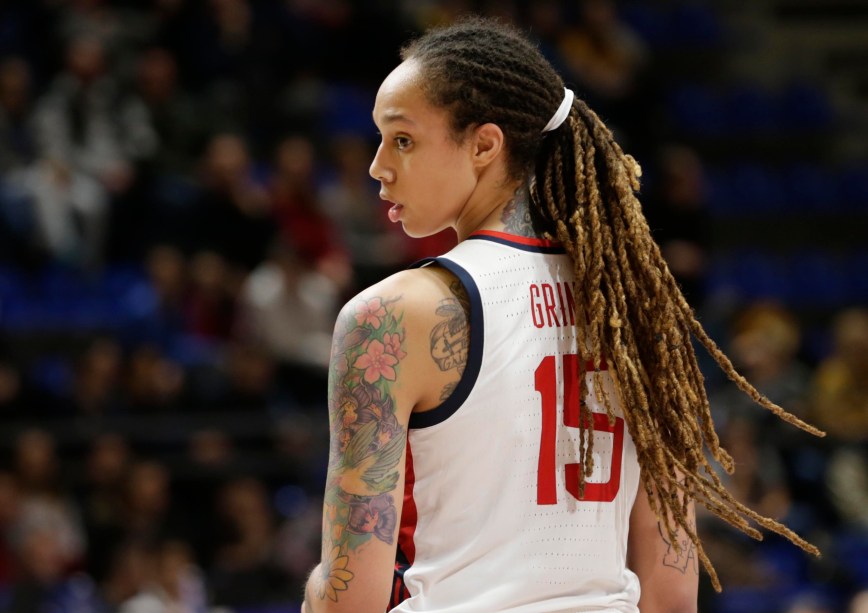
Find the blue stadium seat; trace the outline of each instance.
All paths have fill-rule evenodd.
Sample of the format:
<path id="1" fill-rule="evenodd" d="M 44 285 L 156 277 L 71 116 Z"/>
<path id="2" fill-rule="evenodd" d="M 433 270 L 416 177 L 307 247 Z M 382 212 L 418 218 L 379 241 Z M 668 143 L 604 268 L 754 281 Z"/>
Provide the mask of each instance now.
<path id="1" fill-rule="evenodd" d="M 718 16 L 711 6 L 697 3 L 682 3 L 673 7 L 669 15 L 669 29 L 670 41 L 677 46 L 695 48 L 712 48 L 717 46 L 723 41 L 723 30 Z"/>
<path id="2" fill-rule="evenodd" d="M 660 47 L 668 43 L 669 35 L 668 17 L 657 7 L 639 3 L 632 3 L 619 9 L 621 19 L 647 44 L 652 47 Z"/>
<path id="3" fill-rule="evenodd" d="M 839 198 L 841 199 L 841 204 L 845 209 L 863 212 L 868 212 L 868 164 L 861 164 L 842 168 L 839 172 L 837 177 Z"/>
<path id="4" fill-rule="evenodd" d="M 809 212 L 828 212 L 841 208 L 841 198 L 838 192 L 838 184 L 832 173 L 817 165 L 805 163 L 791 165 L 784 171 L 782 184 L 786 194 L 787 208 L 793 210 L 799 210 Z"/>
<path id="5" fill-rule="evenodd" d="M 839 256 L 821 252 L 804 252 L 792 256 L 789 261 L 788 275 L 792 283 L 792 291 L 789 298 L 793 305 L 811 307 L 836 308 L 844 305 L 848 300 L 850 289 L 843 258 Z"/>
<path id="6" fill-rule="evenodd" d="M 730 185 L 732 196 L 732 204 L 734 209 L 742 212 L 757 213 L 768 213 L 781 211 L 786 208 L 786 197 L 780 180 L 774 171 L 761 164 L 749 162 L 745 162 L 734 167 L 730 175 Z"/>
<path id="7" fill-rule="evenodd" d="M 725 169 L 717 167 L 710 167 L 706 169 L 706 200 L 709 211 L 713 216 L 725 217 L 733 214 L 739 208 L 732 203 L 734 197 L 731 188 L 731 181 L 729 175 Z"/>
<path id="8" fill-rule="evenodd" d="M 778 111 L 774 101 L 764 89 L 754 84 L 746 83 L 734 87 L 726 92 L 724 105 L 726 116 L 726 128 L 737 135 L 746 136 L 762 135 L 776 132 L 779 128 L 779 120 Z"/>
<path id="9" fill-rule="evenodd" d="M 724 591 L 714 599 L 717 605 L 715 613 L 781 613 L 783 604 L 792 599 L 796 595 L 796 590 L 790 586 L 784 587 L 743 587 L 725 586 Z"/>
<path id="10" fill-rule="evenodd" d="M 800 132 L 811 131 L 818 131 L 828 128 L 834 120 L 834 110 L 824 88 L 816 84 L 805 82 L 798 82 L 790 85 L 781 93 L 778 102 L 781 118 L 782 126 L 788 130 Z"/>
<path id="11" fill-rule="evenodd" d="M 674 89 L 669 97 L 668 106 L 670 119 L 678 130 L 686 134 L 704 137 L 721 136 L 725 130 L 723 107 L 719 96 L 711 89 L 697 85 L 690 84 L 681 86 Z"/>
<path id="12" fill-rule="evenodd" d="M 855 583 L 868 587 L 868 532 L 862 531 L 843 531 L 837 535 L 830 554 L 840 561 L 841 565 L 848 573 Z"/>

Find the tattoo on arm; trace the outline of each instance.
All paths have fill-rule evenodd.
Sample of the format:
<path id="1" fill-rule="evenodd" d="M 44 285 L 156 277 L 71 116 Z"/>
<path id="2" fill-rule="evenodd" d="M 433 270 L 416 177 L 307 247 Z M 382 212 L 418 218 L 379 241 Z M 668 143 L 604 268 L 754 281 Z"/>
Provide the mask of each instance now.
<path id="1" fill-rule="evenodd" d="M 470 306 L 469 299 L 463 286 L 457 280 L 453 280 L 449 289 L 453 296 L 442 300 L 435 311 L 437 315 L 445 319 L 435 325 L 431 332 L 430 339 L 430 354 L 442 372 L 455 370 L 459 379 L 444 386 L 440 396 L 440 402 L 445 401 L 454 390 L 466 366 L 469 348 L 469 314 Z"/>
<path id="2" fill-rule="evenodd" d="M 677 531 L 679 552 L 670 541 L 664 526 L 658 521 L 658 530 L 664 543 L 668 546 L 663 559 L 663 565 L 679 570 L 683 575 L 690 571 L 696 574 L 699 572 L 696 548 L 694 544 L 683 530 Z"/>
<path id="3" fill-rule="evenodd" d="M 349 567 L 349 554 L 374 538 L 388 544 L 393 544 L 397 520 L 395 488 L 399 479 L 398 466 L 405 448 L 407 431 L 397 420 L 392 388 L 401 362 L 405 357 L 405 331 L 395 307 L 398 298 L 387 300 L 377 297 L 367 300 L 360 300 L 345 311 L 336 331 L 329 375 L 330 448 L 328 477 L 324 502 L 326 520 L 323 538 L 323 557 L 314 586 L 316 597 L 337 602 L 339 593 L 347 589 L 354 576 Z"/>

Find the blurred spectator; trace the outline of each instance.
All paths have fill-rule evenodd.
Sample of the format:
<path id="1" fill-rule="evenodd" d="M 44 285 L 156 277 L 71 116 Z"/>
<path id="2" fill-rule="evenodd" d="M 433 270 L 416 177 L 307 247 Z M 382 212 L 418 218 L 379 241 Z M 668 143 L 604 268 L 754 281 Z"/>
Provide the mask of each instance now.
<path id="1" fill-rule="evenodd" d="M 868 613 L 868 590 L 864 590 L 854 595 L 849 604 L 849 607 L 847 613 Z"/>
<path id="2" fill-rule="evenodd" d="M 648 62 L 648 53 L 643 43 L 619 17 L 614 0 L 582 0 L 579 7 L 580 17 L 578 25 L 572 28 L 564 28 L 558 40 L 558 48 L 568 71 L 580 84 L 579 95 L 600 115 L 606 117 L 613 127 L 621 127 L 625 132 L 623 143 L 640 145 L 649 128 L 641 120 L 647 116 L 649 101 L 642 90 L 643 82 L 643 72 Z"/>
<path id="3" fill-rule="evenodd" d="M 170 473 L 163 463 L 150 460 L 141 460 L 133 463 L 129 468 L 124 482 L 123 501 L 123 511 L 116 541 L 121 542 L 128 539 L 146 541 L 153 541 L 183 533 L 183 520 L 175 515 L 179 509 L 173 509 L 170 488 Z"/>
<path id="4" fill-rule="evenodd" d="M 332 329 L 339 305 L 339 289 L 330 278 L 312 269 L 285 242 L 276 242 L 272 248 L 269 259 L 255 269 L 247 278 L 241 292 L 239 308 L 238 337 L 263 346 L 276 358 L 286 363 L 304 366 L 315 366 L 325 370 L 329 361 Z"/>
<path id="5" fill-rule="evenodd" d="M 341 290 L 348 286 L 351 273 L 350 263 L 340 239 L 338 229 L 333 221 L 324 213 L 325 205 L 320 203 L 315 180 L 315 155 L 312 143 L 304 137 L 296 136 L 284 139 L 278 146 L 275 154 L 274 169 L 270 185 L 274 214 L 279 226 L 281 238 L 292 247 L 303 265 L 317 271 L 328 278 Z"/>
<path id="6" fill-rule="evenodd" d="M 63 483 L 54 438 L 44 431 L 34 429 L 23 432 L 16 441 L 15 454 L 15 473 L 20 489 L 20 514 L 12 532 L 12 539 L 24 554 L 31 553 L 37 558 L 30 561 L 36 564 L 44 563 L 50 566 L 47 572 L 57 566 L 57 573 L 64 573 L 81 564 L 85 554 L 86 540 L 78 510 Z"/>
<path id="7" fill-rule="evenodd" d="M 14 363 L 4 360 L 0 360 L 0 419 L 13 419 L 26 416 L 30 408 L 26 400 L 24 390 L 24 383 L 21 371 Z"/>
<path id="8" fill-rule="evenodd" d="M 105 602 L 111 611 L 116 611 L 121 604 L 128 601 L 146 589 L 152 576 L 152 571 L 154 554 L 153 547 L 144 541 L 130 540 L 116 543 L 112 553 L 111 562 L 106 568 L 107 574 L 104 580 L 100 581 L 101 591 Z M 157 608 L 153 611 L 158 611 L 162 613 L 162 609 Z"/>
<path id="9" fill-rule="evenodd" d="M 79 502 L 88 538 L 88 570 L 99 583 L 108 575 L 119 529 L 123 522 L 125 481 L 131 459 L 131 454 L 127 442 L 122 436 L 115 434 L 104 434 L 95 439 L 91 445 L 86 461 L 85 474 L 82 494 Z"/>
<path id="10" fill-rule="evenodd" d="M 241 272 L 229 265 L 222 255 L 212 251 L 200 251 L 194 255 L 189 264 L 190 283 L 185 306 L 185 331 L 202 338 L 227 340 L 230 336 L 236 315 L 237 301 L 237 294 L 240 290 Z"/>
<path id="11" fill-rule="evenodd" d="M 150 158 L 151 168 L 161 177 L 165 176 L 175 181 L 187 182 L 185 175 L 190 175 L 195 169 L 196 160 L 205 143 L 207 125 L 193 98 L 179 87 L 177 61 L 168 50 L 153 46 L 142 53 L 137 66 L 135 94 L 129 98 L 127 103 L 131 108 L 130 113 L 142 113 L 143 119 L 152 129 L 157 139 L 157 148 L 154 156 Z"/>
<path id="12" fill-rule="evenodd" d="M 19 170 L 31 164 L 36 154 L 36 145 L 33 134 L 32 115 L 33 108 L 31 71 L 26 61 L 21 58 L 12 57 L 0 63 L 0 171 L 7 173 L 14 170 Z"/>
<path id="13" fill-rule="evenodd" d="M 139 259 L 154 243 L 169 242 L 175 243 L 183 238 L 185 214 L 197 192 L 193 176 L 197 159 L 206 142 L 207 119 L 197 107 L 194 100 L 179 85 L 175 58 L 165 49 L 151 46 L 137 57 L 134 90 L 123 98 L 119 112 L 125 124 L 139 125 L 139 137 L 136 141 L 136 182 L 122 204 L 115 207 L 112 223 L 112 253 L 118 259 Z"/>
<path id="14" fill-rule="evenodd" d="M 793 603 L 786 609 L 786 613 L 835 613 L 835 609 L 828 599 L 817 596 L 809 595 L 797 597 Z"/>
<path id="15" fill-rule="evenodd" d="M 835 319 L 833 332 L 834 342 L 833 353 L 818 366 L 814 380 L 814 396 L 813 417 L 820 427 L 843 442 L 862 443 L 868 440 L 868 309 L 856 308 L 841 312 Z"/>
<path id="16" fill-rule="evenodd" d="M 751 443 L 759 447 L 760 471 L 775 472 L 775 485 L 761 480 L 752 483 L 755 490 L 783 503 L 782 490 L 776 490 L 778 480 L 786 487 L 786 499 L 797 506 L 778 510 L 785 514 L 788 509 L 792 513 L 787 519 L 798 530 L 812 529 L 814 523 L 830 514 L 830 508 L 816 500 L 816 490 L 823 487 L 825 457 L 817 440 L 759 407 L 729 382 L 710 392 L 710 399 L 720 427 L 728 432 L 730 421 L 750 422 L 749 434 L 757 439 Z M 757 303 L 746 308 L 731 326 L 729 354 L 736 368 L 766 396 L 796 416 L 807 419 L 810 371 L 797 357 L 800 346 L 801 332 L 798 321 L 790 311 L 775 303 Z M 750 444 L 733 437 L 737 446 Z M 740 465 L 735 474 L 743 472 Z"/>
<path id="17" fill-rule="evenodd" d="M 208 470 L 214 470 L 227 469 L 230 465 L 235 456 L 235 451 L 233 441 L 225 431 L 217 428 L 206 428 L 193 433 L 190 438 L 188 448 L 188 457 L 193 465 Z"/>
<path id="18" fill-rule="evenodd" d="M 705 280 L 711 241 L 711 219 L 706 207 L 706 183 L 702 161 L 694 150 L 684 146 L 669 146 L 660 151 L 657 158 L 656 179 L 647 198 L 643 200 L 644 210 L 653 234 L 660 247 L 669 267 L 694 309 L 701 309 L 705 296 Z"/>
<path id="19" fill-rule="evenodd" d="M 797 416 L 804 418 L 807 414 L 808 390 L 810 370 L 796 358 L 800 347 L 801 332 L 798 321 L 790 311 L 775 303 L 757 303 L 745 309 L 737 318 L 731 327 L 730 354 L 734 364 L 762 393 Z M 736 392 L 730 388 L 728 392 L 721 393 L 715 397 L 717 407 L 728 416 L 745 418 L 762 422 L 764 427 L 774 428 L 776 432 L 776 444 L 783 443 L 792 437 L 792 427 L 782 423 L 763 412 L 744 394 Z"/>
<path id="20" fill-rule="evenodd" d="M 287 593 L 296 594 L 303 592 L 305 583 L 310 571 L 311 565 L 315 565 L 321 554 L 322 498 L 317 496 L 305 496 L 300 500 L 298 505 L 280 527 L 276 539 L 276 554 L 280 565 L 284 572 L 287 583 Z"/>
<path id="21" fill-rule="evenodd" d="M 185 542 L 178 540 L 161 540 L 157 546 L 147 552 L 143 557 L 142 581 L 136 594 L 121 603 L 118 609 L 118 613 L 207 613 L 206 593 L 201 574 L 194 564 L 190 548 Z M 130 582 L 134 586 L 136 578 L 135 569 Z M 137 559 L 133 564 L 140 564 Z"/>
<path id="22" fill-rule="evenodd" d="M 149 282 L 133 294 L 131 300 L 134 314 L 124 335 L 126 342 L 134 345 L 151 343 L 161 347 L 171 347 L 188 329 L 189 272 L 187 262 L 182 252 L 175 246 L 159 244 L 149 250 L 145 259 L 145 268 Z"/>
<path id="23" fill-rule="evenodd" d="M 220 529 L 211 576 L 214 604 L 235 607 L 263 603 L 284 601 L 293 595 L 288 591 L 287 578 L 277 563 L 275 556 L 275 544 L 276 530 L 274 513 L 270 506 L 267 490 L 262 482 L 253 478 L 241 478 L 228 483 L 220 492 L 217 510 Z"/>
<path id="24" fill-rule="evenodd" d="M 274 360 L 264 349 L 257 345 L 237 342 L 231 344 L 226 353 L 223 368 L 225 387 L 221 394 L 210 403 L 210 410 L 236 411 L 249 414 L 266 413 L 275 399 L 275 376 L 276 366 Z"/>
<path id="25" fill-rule="evenodd" d="M 126 376 L 125 393 L 128 410 L 135 413 L 146 414 L 166 413 L 178 409 L 184 390 L 186 378 L 184 369 L 176 362 L 169 358 L 155 346 L 144 345 L 135 349 L 129 356 Z"/>
<path id="26" fill-rule="evenodd" d="M 854 307 L 839 314 L 834 321 L 834 352 L 819 365 L 813 381 L 813 418 L 834 440 L 834 449 L 829 460 L 827 483 L 837 510 L 846 521 L 864 529 L 868 528 L 868 452 L 865 447 L 868 440 L 868 309 Z"/>
<path id="27" fill-rule="evenodd" d="M 368 143 L 360 136 L 344 135 L 335 138 L 331 144 L 330 151 L 335 170 L 334 175 L 327 178 L 320 190 L 321 207 L 331 219 L 337 232 L 348 248 L 353 267 L 353 277 L 358 287 L 364 287 L 378 281 L 399 269 L 411 259 L 409 242 L 399 226 L 390 224 L 386 215 L 386 207 L 378 195 L 378 184 L 370 179 L 368 172 L 374 153 Z"/>
<path id="28" fill-rule="evenodd" d="M 16 479 L 12 473 L 3 471 L 0 475 L 0 590 L 7 588 L 14 579 L 18 573 L 12 539 L 14 528 L 19 519 L 21 507 L 20 491 Z"/>
<path id="29" fill-rule="evenodd" d="M 528 4 L 527 9 L 527 17 L 528 31 L 538 44 L 542 53 L 564 77 L 573 77 L 559 46 L 561 37 L 565 29 L 566 17 L 563 3 L 558 0 L 539 0 Z M 585 93 L 576 88 L 576 93 L 580 98 Z M 571 82 L 568 86 L 575 85 Z"/>
<path id="30" fill-rule="evenodd" d="M 207 250 L 215 252 L 225 259 L 228 264 L 246 271 L 251 269 L 264 259 L 267 246 L 275 230 L 275 223 L 271 216 L 267 191 L 254 179 L 252 163 L 247 145 L 241 137 L 232 134 L 224 133 L 216 135 L 210 142 L 203 161 L 203 191 L 195 203 L 187 229 L 187 240 L 193 239 L 192 246 L 197 250 Z"/>
<path id="31" fill-rule="evenodd" d="M 142 141 L 152 141 L 152 136 L 135 117 L 125 118 L 117 114 L 118 85 L 106 68 L 105 48 L 95 38 L 76 38 L 68 45 L 65 71 L 55 78 L 49 91 L 40 99 L 35 117 L 40 161 L 33 169 L 30 184 L 41 238 L 50 253 L 59 258 L 91 266 L 99 263 L 102 258 L 110 197 L 127 192 L 134 178 L 131 161 L 143 146 Z"/>
<path id="32" fill-rule="evenodd" d="M 81 417 L 97 418 L 114 412 L 120 408 L 120 379 L 122 364 L 121 348 L 114 340 L 99 337 L 91 343 L 76 365 L 73 386 L 73 401 L 76 413 Z"/>
<path id="33" fill-rule="evenodd" d="M 755 421 L 739 417 L 735 417 L 727 421 L 721 433 L 721 444 L 731 455 L 736 469 L 732 475 L 727 475 L 723 478 L 734 498 L 764 516 L 783 522 L 788 513 L 791 499 L 783 463 L 776 448 L 763 438 L 763 431 L 758 428 Z"/>
<path id="34" fill-rule="evenodd" d="M 18 547 L 18 554 L 21 574 L 11 587 L 3 609 L 4 613 L 24 613 L 46 611 L 90 611 L 94 613 L 101 613 L 101 600 L 90 578 L 83 575 L 69 575 L 67 571 L 68 560 L 65 555 L 62 536 L 46 525 L 24 533 Z"/>
<path id="35" fill-rule="evenodd" d="M 12 57 L 0 62 L 0 174 L 0 247 L 0 259 L 22 263 L 36 254 L 33 238 L 35 221 L 30 200 L 30 168 L 36 156 L 37 146 L 33 128 L 32 76 L 29 65 L 22 58 Z"/>

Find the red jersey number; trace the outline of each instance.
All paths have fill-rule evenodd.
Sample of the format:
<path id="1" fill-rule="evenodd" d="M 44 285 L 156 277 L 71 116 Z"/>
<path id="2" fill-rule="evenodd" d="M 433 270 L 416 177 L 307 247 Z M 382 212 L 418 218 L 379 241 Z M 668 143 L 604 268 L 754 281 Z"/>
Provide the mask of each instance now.
<path id="1" fill-rule="evenodd" d="M 556 462 L 557 456 L 557 425 L 558 403 L 556 356 L 548 356 L 542 359 L 535 372 L 535 388 L 541 395 L 542 418 L 541 441 L 538 468 L 537 501 L 539 505 L 557 504 Z M 593 413 L 594 427 L 595 432 L 608 432 L 613 434 L 612 460 L 608 480 L 600 483 L 586 482 L 584 498 L 579 496 L 579 476 L 582 463 L 568 463 L 565 467 L 565 483 L 567 491 L 577 500 L 585 502 L 611 502 L 616 496 L 620 487 L 620 482 L 624 432 L 624 421 L 619 416 L 611 426 L 605 413 Z M 573 354 L 562 355 L 563 389 L 563 418 L 565 427 L 579 428 L 580 399 L 577 370 L 577 356 Z"/>

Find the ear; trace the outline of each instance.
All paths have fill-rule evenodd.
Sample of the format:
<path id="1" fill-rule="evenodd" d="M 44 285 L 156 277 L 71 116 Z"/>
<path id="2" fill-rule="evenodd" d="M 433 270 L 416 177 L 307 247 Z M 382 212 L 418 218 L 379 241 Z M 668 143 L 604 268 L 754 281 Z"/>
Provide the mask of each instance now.
<path id="1" fill-rule="evenodd" d="M 473 147 L 472 152 L 474 165 L 479 171 L 491 165 L 498 157 L 502 155 L 505 148 L 505 142 L 504 135 L 499 126 L 493 123 L 486 123 L 475 128 L 473 136 Z"/>

